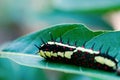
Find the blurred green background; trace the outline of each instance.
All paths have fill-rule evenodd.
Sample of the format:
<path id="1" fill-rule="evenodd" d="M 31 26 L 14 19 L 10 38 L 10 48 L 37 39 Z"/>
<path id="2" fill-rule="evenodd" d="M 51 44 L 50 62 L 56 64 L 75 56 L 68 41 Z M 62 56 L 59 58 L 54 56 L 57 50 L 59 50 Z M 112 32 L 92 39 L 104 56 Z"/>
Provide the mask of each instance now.
<path id="1" fill-rule="evenodd" d="M 47 28 L 51 25 L 59 24 L 64 23 L 82 23 L 86 25 L 91 29 L 96 30 L 119 30 L 120 28 L 120 22 L 119 24 L 120 18 L 120 10 L 119 12 L 120 6 L 120 0 L 101 0 L 103 1 L 95 0 L 91 0 L 93 1 L 87 0 L 76 0 L 78 1 L 70 0 L 0 0 L 0 42 L 1 48 L 8 44 L 13 40 L 21 36 L 34 31 L 42 29 Z M 24 66 L 16 64 L 16 63 L 7 59 L 0 59 L 0 80 L 80 80 L 97 80 L 99 79 L 84 76 L 72 74 L 69 74 L 61 72 L 52 71 L 46 70 L 42 70 L 34 68 Z"/>

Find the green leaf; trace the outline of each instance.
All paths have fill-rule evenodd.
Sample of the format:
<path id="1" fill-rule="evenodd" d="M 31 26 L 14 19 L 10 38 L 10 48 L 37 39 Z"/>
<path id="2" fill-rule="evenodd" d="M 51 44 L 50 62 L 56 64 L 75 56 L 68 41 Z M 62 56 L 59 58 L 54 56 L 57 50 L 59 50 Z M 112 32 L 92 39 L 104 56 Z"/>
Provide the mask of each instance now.
<path id="1" fill-rule="evenodd" d="M 120 31 L 116 31 L 114 32 L 110 32 L 99 35 L 95 37 L 94 38 L 87 42 L 86 47 L 86 48 L 90 48 L 93 43 L 95 43 L 94 50 L 98 51 L 101 46 L 103 45 L 101 52 L 102 54 L 106 53 L 107 49 L 110 48 L 109 53 L 110 56 L 116 56 L 116 59 L 119 60 L 120 60 L 120 54 L 119 56 L 120 52 Z M 119 65 L 117 66 L 120 66 L 120 62 Z"/>
<path id="2" fill-rule="evenodd" d="M 45 61 L 44 59 L 38 56 L 34 55 L 25 54 L 19 53 L 14 53 L 4 52 L 0 52 L 0 57 L 4 58 L 8 58 L 12 60 L 21 65 L 27 66 L 35 68 L 39 68 L 43 69 L 50 70 L 58 71 L 67 73 L 78 74 L 87 76 L 96 78 L 104 80 L 103 79 L 107 80 L 105 79 L 110 80 L 119 80 L 120 77 L 113 73 L 110 73 L 102 71 L 90 69 L 81 67 L 79 67 L 71 65 L 64 64 L 58 63 L 54 63 Z"/>
<path id="3" fill-rule="evenodd" d="M 42 43 L 40 39 L 42 37 L 44 40 L 46 42 L 50 40 L 51 40 L 50 34 L 48 33 L 52 33 L 53 37 L 58 41 L 60 40 L 60 36 L 62 36 L 63 43 L 66 43 L 69 38 L 70 40 L 70 45 L 74 45 L 74 42 L 77 41 L 78 41 L 78 44 L 76 45 L 80 46 L 86 41 L 88 41 L 86 45 L 86 47 L 92 46 L 90 45 L 93 43 L 89 44 L 88 44 L 91 39 L 98 36 L 106 33 L 107 35 L 108 31 L 100 31 L 94 32 L 86 28 L 84 25 L 80 24 L 60 24 L 62 25 L 57 25 L 53 27 L 43 30 L 38 31 L 24 36 L 14 41 L 7 47 L 2 50 L 5 51 L 9 51 L 7 52 L 2 52 L 0 53 L 0 57 L 8 58 L 12 60 L 21 65 L 27 66 L 35 68 L 38 68 L 52 70 L 64 72 L 66 73 L 79 74 L 87 76 L 94 77 L 100 79 L 114 79 L 118 80 L 116 79 L 120 78 L 113 73 L 110 73 L 102 71 L 96 70 L 81 67 L 73 66 L 75 65 L 70 65 L 59 63 L 48 62 L 44 60 L 44 59 L 39 56 L 35 55 L 28 55 L 31 54 L 35 53 L 39 50 L 34 46 L 34 44 L 39 45 L 43 44 Z M 11 52 L 17 52 L 15 53 L 9 53 Z M 27 54 L 21 54 L 23 53 L 29 53 Z M 19 52 L 21 53 L 18 53 Z"/>
<path id="4" fill-rule="evenodd" d="M 22 66 L 7 58 L 0 58 L 0 80 L 24 80 L 22 79 L 27 80 L 48 80 L 46 74 L 45 74 L 43 69 L 34 68 L 32 67 L 28 67 L 24 65 L 25 66 Z"/>
<path id="5" fill-rule="evenodd" d="M 38 19 L 40 23 L 41 22 L 48 24 L 47 25 L 50 25 L 62 23 L 83 23 L 88 27 L 91 29 L 96 30 L 102 30 L 100 29 L 105 30 L 113 30 L 112 26 L 108 24 L 105 20 L 104 18 L 103 20 L 103 15 L 99 14 L 92 14 L 78 13 L 80 14 L 76 13 L 65 12 L 61 11 L 55 10 L 49 13 L 39 14 L 37 21 Z M 34 23 L 34 19 L 31 19 L 33 20 L 29 23 L 33 23 L 32 22 Z M 41 26 L 45 26 L 46 25 L 41 25 Z"/>
<path id="6" fill-rule="evenodd" d="M 60 10 L 67 11 L 82 12 L 96 12 L 96 13 L 100 12 L 104 12 L 117 9 L 120 9 L 120 0 L 106 0 L 102 1 L 96 0 L 89 1 L 91 0 L 76 0 L 78 1 L 70 0 L 53 0 L 53 3 L 55 7 L 56 8 Z"/>
<path id="7" fill-rule="evenodd" d="M 15 52 L 28 53 L 32 54 L 37 52 L 39 50 L 34 46 L 35 44 L 39 46 L 40 44 L 41 46 L 42 42 L 40 38 L 44 38 L 43 39 L 45 42 L 49 40 L 51 40 L 50 32 L 51 34 L 52 32 L 52 34 L 54 38 L 54 39 L 59 41 L 60 36 L 62 36 L 63 41 L 64 43 L 68 42 L 66 40 L 70 39 L 70 44 L 73 45 L 74 45 L 74 42 L 77 41 L 78 41 L 78 45 L 82 45 L 85 41 L 87 41 L 96 36 L 100 34 L 104 33 L 104 31 L 96 32 L 94 32 L 86 28 L 84 25 L 80 24 L 60 24 L 62 25 L 57 25 L 47 29 L 38 31 L 24 36 L 14 41 L 5 48 L 4 47 L 3 51 Z"/>

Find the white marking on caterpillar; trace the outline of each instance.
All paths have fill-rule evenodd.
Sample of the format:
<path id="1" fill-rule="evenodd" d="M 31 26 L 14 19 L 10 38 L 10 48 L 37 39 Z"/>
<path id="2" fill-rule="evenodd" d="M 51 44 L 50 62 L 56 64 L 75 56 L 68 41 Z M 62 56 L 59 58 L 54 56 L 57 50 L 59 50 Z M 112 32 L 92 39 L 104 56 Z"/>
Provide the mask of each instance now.
<path id="1" fill-rule="evenodd" d="M 71 55 L 73 54 L 73 51 L 66 51 L 65 53 L 65 57 L 69 59 L 71 59 Z"/>

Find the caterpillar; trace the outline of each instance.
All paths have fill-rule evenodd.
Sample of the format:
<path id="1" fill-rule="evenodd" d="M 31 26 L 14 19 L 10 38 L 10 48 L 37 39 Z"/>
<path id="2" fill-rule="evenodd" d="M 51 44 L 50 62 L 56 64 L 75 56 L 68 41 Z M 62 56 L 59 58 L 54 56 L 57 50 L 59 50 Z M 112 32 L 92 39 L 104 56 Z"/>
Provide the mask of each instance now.
<path id="1" fill-rule="evenodd" d="M 40 46 L 35 45 L 39 50 L 38 54 L 42 57 L 46 59 L 47 60 L 55 62 L 59 62 L 68 64 L 72 64 L 77 66 L 81 66 L 90 68 L 103 70 L 111 72 L 115 72 L 118 68 L 118 65 L 117 65 L 119 61 L 115 58 L 117 55 L 113 57 L 108 54 L 110 49 L 109 47 L 107 51 L 105 52 L 107 53 L 102 54 L 104 53 L 101 53 L 101 50 L 103 46 L 102 45 L 98 51 L 93 50 L 95 44 L 92 45 L 91 49 L 86 49 L 85 46 L 85 42 L 82 47 L 72 46 L 69 44 L 69 40 L 67 44 L 64 44 L 62 41 L 62 39 L 60 39 L 60 42 L 56 42 L 56 41 L 52 39 L 51 41 L 46 42 L 45 43 L 43 39 L 40 40 L 44 43 Z"/>

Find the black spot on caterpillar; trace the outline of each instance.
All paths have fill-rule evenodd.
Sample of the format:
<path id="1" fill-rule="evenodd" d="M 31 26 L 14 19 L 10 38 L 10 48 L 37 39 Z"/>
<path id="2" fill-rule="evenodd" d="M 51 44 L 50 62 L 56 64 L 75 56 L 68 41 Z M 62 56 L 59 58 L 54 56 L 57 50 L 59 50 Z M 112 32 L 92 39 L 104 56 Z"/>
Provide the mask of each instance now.
<path id="1" fill-rule="evenodd" d="M 113 57 L 108 54 L 110 49 L 109 47 L 107 51 L 105 52 L 107 53 L 101 54 L 101 50 L 103 46 L 103 44 L 98 51 L 93 50 L 95 45 L 94 43 L 91 48 L 92 49 L 86 49 L 85 46 L 86 43 L 84 43 L 82 47 L 72 46 L 70 46 L 69 41 L 69 39 L 66 45 L 62 42 L 62 38 L 60 36 L 60 42 L 56 42 L 53 38 L 53 36 L 51 36 L 51 41 L 45 42 L 41 37 L 41 40 L 43 43 L 40 47 L 36 45 L 36 46 L 39 50 L 38 54 L 47 60 L 55 62 L 59 62 L 68 64 L 72 64 L 77 66 L 81 66 L 90 68 L 103 70 L 111 72 L 113 72 L 117 71 L 118 67 L 118 65 L 117 65 L 119 61 L 116 58 L 117 55 L 116 55 Z M 75 44 L 76 46 L 76 41 Z"/>

